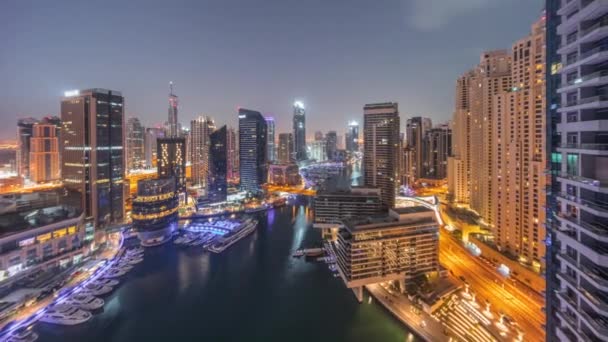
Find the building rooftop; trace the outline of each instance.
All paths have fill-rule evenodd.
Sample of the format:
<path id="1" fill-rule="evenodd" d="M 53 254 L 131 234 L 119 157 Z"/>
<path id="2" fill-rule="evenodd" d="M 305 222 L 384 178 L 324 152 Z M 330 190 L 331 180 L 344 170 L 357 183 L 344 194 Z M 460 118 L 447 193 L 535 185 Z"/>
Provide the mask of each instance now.
<path id="1" fill-rule="evenodd" d="M 0 237 L 2 237 L 30 229 L 44 226 L 59 222 L 64 220 L 78 217 L 80 215 L 80 211 L 74 207 L 61 205 L 59 206 L 48 207 L 44 208 L 26 211 L 16 212 L 8 214 L 0 215 Z"/>
<path id="2" fill-rule="evenodd" d="M 412 226 L 437 224 L 436 218 L 433 210 L 427 208 L 422 206 L 414 206 L 416 207 L 397 208 L 393 208 L 386 214 L 363 217 L 354 217 L 343 220 L 344 227 L 352 232 L 373 229 L 379 229 L 398 228 L 406 226 Z"/>

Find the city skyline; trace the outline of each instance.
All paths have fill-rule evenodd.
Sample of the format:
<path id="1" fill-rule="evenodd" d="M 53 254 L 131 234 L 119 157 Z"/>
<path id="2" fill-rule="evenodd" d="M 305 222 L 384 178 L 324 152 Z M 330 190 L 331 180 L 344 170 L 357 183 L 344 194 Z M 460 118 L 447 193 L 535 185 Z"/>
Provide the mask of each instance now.
<path id="1" fill-rule="evenodd" d="M 77 58 L 63 58 L 67 55 L 77 56 L 72 46 L 66 42 L 54 46 L 43 40 L 55 41 L 60 35 L 79 42 L 106 24 L 97 19 L 78 20 L 63 25 L 64 18 L 82 17 L 90 5 L 81 3 L 76 6 L 55 5 L 46 9 L 42 3 L 36 9 L 13 3 L 4 5 L 0 17 L 7 26 L 0 35 L 8 45 L 0 54 L 0 72 L 9 79 L 10 87 L 0 95 L 0 118 L 14 120 L 18 117 L 39 117 L 59 114 L 58 100 L 67 90 L 100 87 L 120 90 L 125 95 L 125 116 L 139 118 L 146 128 L 167 120 L 166 105 L 167 84 L 172 80 L 180 97 L 180 121 L 183 125 L 202 114 L 212 116 L 221 124 L 235 127 L 237 107 L 258 108 L 263 114 L 275 116 L 278 132 L 289 132 L 292 102 L 299 99 L 306 105 L 309 124 L 307 138 L 311 139 L 311 133 L 324 127 L 320 119 L 329 118 L 331 127 L 344 127 L 342 123 L 351 120 L 362 122 L 361 108 L 366 102 L 391 101 L 400 103 L 404 117 L 427 116 L 437 122 L 447 121 L 452 115 L 452 100 L 448 97 L 437 99 L 427 89 L 450 94 L 453 79 L 463 70 L 472 66 L 470 61 L 486 48 L 504 46 L 525 34 L 525 26 L 539 15 L 542 2 L 518 0 L 511 6 L 489 1 L 470 6 L 471 11 L 437 14 L 446 18 L 430 18 L 427 25 L 421 25 L 404 13 L 427 13 L 425 6 L 413 1 L 386 1 L 385 6 L 375 6 L 360 0 L 352 3 L 344 14 L 343 3 L 324 4 L 325 10 L 319 12 L 320 4 L 298 4 L 295 14 L 289 6 L 273 1 L 259 8 L 240 1 L 226 5 L 204 5 L 185 2 L 173 9 L 175 13 L 167 12 L 158 3 L 148 5 L 144 11 L 134 3 L 124 8 L 124 13 L 112 13 L 117 19 L 109 33 L 124 31 L 126 36 L 113 45 L 100 44 L 86 47 L 91 60 L 85 62 Z M 142 40 L 141 47 L 133 47 L 131 31 L 139 31 L 160 14 L 169 17 L 154 23 L 160 25 Z M 253 57 L 258 65 L 255 71 L 237 57 L 236 51 L 252 44 L 260 44 Z M 468 18 L 477 18 L 479 25 L 496 25 L 492 33 L 480 32 L 466 23 Z M 90 63 L 107 66 L 108 59 L 118 63 L 103 73 L 84 71 Z M 377 54 L 360 47 L 370 45 L 379 51 L 396 44 L 395 54 Z M 269 11 L 279 19 L 272 24 L 261 22 L 262 11 Z M 252 32 L 246 34 L 238 19 L 250 16 Z M 0 139 L 13 139 L 14 129 L 0 128 Z M 110 56 L 101 48 L 121 48 L 120 57 Z M 217 21 L 218 17 L 228 13 L 235 27 Z M 168 42 L 175 43 L 170 56 L 159 52 Z M 252 82 L 265 84 L 258 90 L 238 85 Z M 303 58 L 288 51 L 301 49 L 314 58 Z M 48 56 L 48 61 L 33 63 L 30 58 L 42 54 Z M 376 26 L 365 23 L 368 15 L 383 24 Z M 447 64 L 433 56 L 444 58 L 447 51 L 454 60 Z M 335 15 L 347 16 L 352 19 L 336 24 Z M 303 23 L 300 29 L 290 27 L 292 18 Z M 418 70 L 437 69 L 423 75 Z M 197 36 L 196 32 L 210 32 L 202 37 Z M 119 20 L 131 15 L 133 20 Z M 386 37 L 380 38 L 380 32 L 386 32 Z M 307 16 L 315 19 L 308 23 Z"/>

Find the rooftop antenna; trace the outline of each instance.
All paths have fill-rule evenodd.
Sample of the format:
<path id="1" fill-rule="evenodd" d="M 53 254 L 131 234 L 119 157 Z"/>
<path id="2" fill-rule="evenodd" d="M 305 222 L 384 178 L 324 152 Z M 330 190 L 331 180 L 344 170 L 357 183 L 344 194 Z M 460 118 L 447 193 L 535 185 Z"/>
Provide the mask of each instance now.
<path id="1" fill-rule="evenodd" d="M 170 88 L 170 95 L 173 95 L 173 82 L 171 81 L 169 82 Z"/>

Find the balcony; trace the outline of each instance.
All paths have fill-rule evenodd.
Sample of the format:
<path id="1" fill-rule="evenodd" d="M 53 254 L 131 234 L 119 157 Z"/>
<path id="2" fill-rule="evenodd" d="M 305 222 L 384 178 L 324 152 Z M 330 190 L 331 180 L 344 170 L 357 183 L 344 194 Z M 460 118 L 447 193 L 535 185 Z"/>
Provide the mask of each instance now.
<path id="1" fill-rule="evenodd" d="M 558 89 L 559 93 L 571 91 L 575 89 L 583 87 L 596 86 L 608 84 L 608 70 L 602 70 L 589 74 L 585 75 L 579 78 L 576 78 L 566 82 L 566 84 Z M 606 28 L 608 29 L 608 25 Z"/>
<path id="2" fill-rule="evenodd" d="M 603 318 L 597 316 L 593 317 L 584 311 L 582 310 L 578 313 L 584 320 L 589 327 L 591 331 L 593 331 L 595 335 L 600 337 L 606 340 L 605 337 L 608 336 L 608 322 Z"/>
<path id="3" fill-rule="evenodd" d="M 583 143 L 581 144 L 561 143 L 556 146 L 559 151 L 564 152 L 568 152 L 583 153 L 593 155 L 608 155 L 608 144 Z"/>
<path id="4" fill-rule="evenodd" d="M 564 181 L 568 183 L 571 182 L 575 183 L 577 185 L 589 190 L 601 192 L 608 193 L 608 182 L 595 179 L 578 176 L 567 174 L 569 173 L 561 173 L 556 176 L 561 180 L 559 181 Z"/>
<path id="5" fill-rule="evenodd" d="M 557 110 L 560 112 L 566 112 L 578 110 L 589 109 L 594 109 L 599 108 L 608 107 L 608 96 L 604 95 L 599 95 L 597 96 L 587 97 L 585 98 L 567 101 L 565 105 Z M 607 51 L 607 57 L 608 55 L 608 49 Z"/>
<path id="6" fill-rule="evenodd" d="M 592 264 L 588 266 L 581 264 L 578 269 L 581 271 L 580 276 L 599 289 L 604 291 L 608 291 L 608 274 L 604 271 L 598 267 Z"/>
<path id="7" fill-rule="evenodd" d="M 599 21 L 593 25 L 583 30 L 579 33 L 579 37 L 578 42 L 581 43 L 587 43 L 596 41 L 608 36 L 608 21 Z"/>
<path id="8" fill-rule="evenodd" d="M 596 312 L 608 317 L 608 304 L 602 296 L 588 291 L 583 288 L 579 288 L 581 294 L 582 294 L 581 298 L 587 302 L 590 306 L 594 308 Z"/>
<path id="9" fill-rule="evenodd" d="M 560 7 L 557 12 L 557 15 L 565 15 L 569 13 L 575 9 L 578 2 L 577 0 L 563 0 Z"/>

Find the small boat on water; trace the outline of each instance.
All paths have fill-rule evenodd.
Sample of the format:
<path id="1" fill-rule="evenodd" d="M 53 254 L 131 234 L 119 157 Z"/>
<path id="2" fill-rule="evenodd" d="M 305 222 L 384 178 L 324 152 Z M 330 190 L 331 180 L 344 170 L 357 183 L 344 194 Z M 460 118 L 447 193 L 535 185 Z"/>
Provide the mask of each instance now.
<path id="1" fill-rule="evenodd" d="M 92 284 L 104 286 L 108 286 L 113 287 L 117 286 L 120 282 L 116 279 L 101 278 L 96 280 L 92 283 Z"/>
<path id="2" fill-rule="evenodd" d="M 92 314 L 90 312 L 77 308 L 76 306 L 63 304 L 57 304 L 48 309 L 44 315 L 39 320 L 43 322 L 64 325 L 75 325 L 80 324 L 86 322 L 92 318 Z"/>
<path id="3" fill-rule="evenodd" d="M 33 342 L 37 340 L 39 336 L 32 330 L 32 326 L 28 326 L 30 327 L 22 327 L 17 329 L 9 335 L 7 339 L 4 341 L 9 342 Z"/>
<path id="4" fill-rule="evenodd" d="M 86 294 L 76 294 L 69 298 L 65 302 L 66 304 L 75 306 L 81 309 L 90 311 L 95 310 L 102 308 L 104 304 L 104 300 L 85 293 Z"/>
<path id="5" fill-rule="evenodd" d="M 83 294 L 89 294 L 93 296 L 99 296 L 104 295 L 111 292 L 113 289 L 111 286 L 99 284 L 94 282 L 84 286 L 83 290 L 84 288 Z"/>

